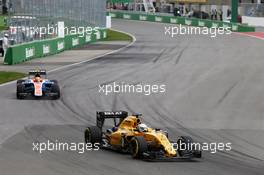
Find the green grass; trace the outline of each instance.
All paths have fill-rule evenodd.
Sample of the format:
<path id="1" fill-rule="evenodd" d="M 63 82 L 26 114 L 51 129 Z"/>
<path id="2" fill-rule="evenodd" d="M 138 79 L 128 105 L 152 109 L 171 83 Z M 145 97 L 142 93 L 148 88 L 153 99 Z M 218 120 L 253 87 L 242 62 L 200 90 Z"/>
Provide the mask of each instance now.
<path id="1" fill-rule="evenodd" d="M 0 26 L 5 26 L 6 25 L 4 21 L 4 19 L 8 16 L 0 15 Z"/>
<path id="2" fill-rule="evenodd" d="M 26 74 L 15 72 L 8 72 L 0 71 L 0 84 L 1 84 L 11 81 L 16 80 L 22 78 L 26 76 Z"/>
<path id="3" fill-rule="evenodd" d="M 8 30 L 8 27 L 6 26 L 0 26 L 0 31 L 7 30 Z"/>
<path id="4" fill-rule="evenodd" d="M 7 18 L 7 16 L 1 15 L 0 16 L 0 31 L 5 30 L 9 29 L 8 28 L 6 25 L 5 20 L 3 19 Z"/>
<path id="5" fill-rule="evenodd" d="M 107 32 L 107 38 L 103 41 L 131 41 L 129 42 L 133 41 L 133 38 L 130 36 L 124 33 L 119 32 L 108 29 Z"/>

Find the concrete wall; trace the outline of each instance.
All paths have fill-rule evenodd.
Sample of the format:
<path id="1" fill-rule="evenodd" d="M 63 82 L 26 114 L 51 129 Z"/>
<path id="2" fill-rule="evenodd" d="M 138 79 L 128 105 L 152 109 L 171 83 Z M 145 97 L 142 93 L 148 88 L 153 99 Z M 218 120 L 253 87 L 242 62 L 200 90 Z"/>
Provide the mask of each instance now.
<path id="1" fill-rule="evenodd" d="M 263 26 L 264 28 L 264 17 L 254 17 L 242 16 L 242 23 L 246 23 L 253 26 Z"/>

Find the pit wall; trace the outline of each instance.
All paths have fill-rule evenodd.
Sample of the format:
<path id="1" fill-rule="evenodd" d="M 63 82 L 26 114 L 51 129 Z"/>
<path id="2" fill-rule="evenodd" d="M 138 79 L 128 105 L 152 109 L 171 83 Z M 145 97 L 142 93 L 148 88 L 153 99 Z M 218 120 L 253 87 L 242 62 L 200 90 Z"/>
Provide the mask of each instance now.
<path id="1" fill-rule="evenodd" d="M 183 17 L 166 16 L 162 15 L 151 14 L 122 11 L 112 11 L 107 14 L 113 18 L 116 18 L 130 20 L 137 20 L 141 21 L 158 22 L 163 23 L 178 24 L 192 26 L 213 28 L 212 27 L 218 28 L 221 27 L 225 28 L 230 27 L 230 29 L 234 32 L 253 32 L 255 31 L 255 27 L 249 26 L 244 24 L 236 23 L 232 23 L 217 21 L 202 19 L 191 18 Z"/>
<path id="2" fill-rule="evenodd" d="M 107 37 L 107 30 L 105 29 L 100 29 L 97 31 L 95 31 L 90 34 L 87 34 L 83 36 L 75 34 L 76 35 L 68 35 L 63 38 L 59 38 L 37 41 L 35 41 L 23 44 L 16 45 L 9 47 L 5 56 L 4 60 L 4 64 L 11 65 L 17 64 L 37 58 L 43 57 L 51 55 L 57 54 L 66 50 L 69 50 L 73 48 L 81 46 L 85 44 L 92 43 L 105 38 Z"/>

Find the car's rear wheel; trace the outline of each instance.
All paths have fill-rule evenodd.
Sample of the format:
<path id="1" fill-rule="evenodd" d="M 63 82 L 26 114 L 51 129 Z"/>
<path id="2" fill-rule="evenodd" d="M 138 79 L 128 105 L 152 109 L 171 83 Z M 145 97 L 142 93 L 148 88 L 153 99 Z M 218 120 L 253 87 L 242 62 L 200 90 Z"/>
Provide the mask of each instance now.
<path id="1" fill-rule="evenodd" d="M 96 126 L 90 126 L 92 127 L 87 127 L 84 133 L 85 144 L 86 143 L 90 143 L 94 144 L 97 143 L 101 143 L 102 141 L 102 133 L 100 129 L 101 128 L 99 128 Z"/>
<path id="2" fill-rule="evenodd" d="M 147 142 L 144 137 L 140 136 L 136 136 L 131 139 L 130 144 L 131 154 L 133 158 L 138 159 L 143 158 L 143 154 L 148 151 L 148 146 Z"/>

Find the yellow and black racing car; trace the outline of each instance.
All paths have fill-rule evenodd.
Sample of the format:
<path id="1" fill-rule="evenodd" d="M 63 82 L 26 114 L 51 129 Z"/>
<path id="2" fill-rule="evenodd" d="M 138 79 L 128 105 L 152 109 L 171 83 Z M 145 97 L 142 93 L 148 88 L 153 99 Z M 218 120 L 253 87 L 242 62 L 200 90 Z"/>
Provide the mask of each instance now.
<path id="1" fill-rule="evenodd" d="M 176 143 L 169 140 L 167 132 L 149 127 L 141 121 L 141 115 L 136 114 L 129 116 L 128 112 L 122 111 L 117 112 L 97 112 L 97 121 L 96 126 L 87 127 L 84 133 L 85 141 L 86 143 L 99 144 L 101 148 L 114 150 L 119 151 L 126 153 L 130 153 L 132 156 L 134 158 L 146 160 L 163 160 L 168 161 L 189 160 L 195 158 L 201 158 L 202 154 L 200 150 L 195 150 L 192 144 L 193 142 L 191 137 L 185 136 L 180 136 Z"/>

